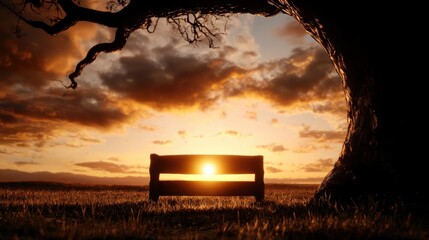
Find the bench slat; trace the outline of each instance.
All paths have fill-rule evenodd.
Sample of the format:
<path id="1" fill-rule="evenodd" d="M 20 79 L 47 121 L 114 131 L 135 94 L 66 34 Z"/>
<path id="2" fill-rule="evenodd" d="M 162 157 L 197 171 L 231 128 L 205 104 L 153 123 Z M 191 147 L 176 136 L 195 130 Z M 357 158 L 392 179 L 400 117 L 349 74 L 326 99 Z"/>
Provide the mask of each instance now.
<path id="1" fill-rule="evenodd" d="M 189 174 L 201 174 L 202 172 L 203 165 L 207 163 L 215 164 L 216 170 L 215 174 L 236 174 L 259 173 L 263 167 L 263 156 L 258 155 L 254 156 L 228 155 L 164 155 L 160 156 L 152 153 L 151 158 L 151 170 L 160 173 Z"/>
<path id="2" fill-rule="evenodd" d="M 161 181 L 158 185 L 158 189 L 159 195 L 166 196 L 175 196 L 179 195 L 186 196 L 255 196 L 258 192 L 257 193 L 258 188 L 255 182 L 241 182 L 237 181 L 233 182 L 225 182 L 203 181 Z"/>

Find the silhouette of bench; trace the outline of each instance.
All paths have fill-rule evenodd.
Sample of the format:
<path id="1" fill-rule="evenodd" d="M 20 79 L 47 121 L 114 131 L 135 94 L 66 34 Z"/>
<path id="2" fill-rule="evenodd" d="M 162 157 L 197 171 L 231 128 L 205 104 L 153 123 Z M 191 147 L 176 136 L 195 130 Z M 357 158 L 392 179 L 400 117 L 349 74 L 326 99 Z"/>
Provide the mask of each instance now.
<path id="1" fill-rule="evenodd" d="M 221 155 L 164 155 L 150 154 L 150 168 L 149 199 L 156 202 L 160 196 L 254 196 L 257 202 L 264 200 L 264 179 L 263 156 Z M 216 167 L 216 174 L 254 174 L 254 181 L 192 181 L 166 180 L 160 181 L 160 174 L 202 174 L 202 167 L 209 162 Z"/>

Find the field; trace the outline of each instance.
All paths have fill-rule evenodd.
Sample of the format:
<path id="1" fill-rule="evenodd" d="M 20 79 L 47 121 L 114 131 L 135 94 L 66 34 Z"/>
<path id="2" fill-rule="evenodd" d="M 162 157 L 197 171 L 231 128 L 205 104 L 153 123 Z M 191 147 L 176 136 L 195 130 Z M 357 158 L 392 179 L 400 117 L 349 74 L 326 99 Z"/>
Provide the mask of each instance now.
<path id="1" fill-rule="evenodd" d="M 356 203 L 347 205 L 329 204 L 331 205 L 308 203 L 317 186 L 312 185 L 266 185 L 266 202 L 256 204 L 253 197 L 161 197 L 158 203 L 148 202 L 148 187 L 104 186 L 70 185 L 50 183 L 2 183 L 0 187 L 0 239 L 165 239 L 429 239 L 428 214 L 427 208 L 414 209 L 399 202 L 387 204 L 379 200 L 368 199 L 363 203 Z"/>

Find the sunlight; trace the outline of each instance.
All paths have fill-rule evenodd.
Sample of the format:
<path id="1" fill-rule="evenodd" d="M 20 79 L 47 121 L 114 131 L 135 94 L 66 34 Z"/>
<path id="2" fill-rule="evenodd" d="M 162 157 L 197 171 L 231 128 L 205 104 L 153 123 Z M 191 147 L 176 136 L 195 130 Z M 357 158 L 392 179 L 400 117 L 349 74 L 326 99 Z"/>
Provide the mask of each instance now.
<path id="1" fill-rule="evenodd" d="M 206 163 L 205 165 L 204 163 L 202 170 L 204 175 L 213 175 L 215 174 L 215 170 L 216 170 L 214 165 L 211 163 Z"/>

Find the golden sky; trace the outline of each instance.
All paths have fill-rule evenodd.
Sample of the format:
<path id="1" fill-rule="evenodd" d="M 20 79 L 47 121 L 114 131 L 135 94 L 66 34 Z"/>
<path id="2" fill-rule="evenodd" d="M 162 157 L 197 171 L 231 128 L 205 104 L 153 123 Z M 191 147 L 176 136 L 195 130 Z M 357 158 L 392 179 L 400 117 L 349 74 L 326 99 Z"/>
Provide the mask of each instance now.
<path id="1" fill-rule="evenodd" d="M 141 30 L 134 32 L 121 52 L 99 55 L 97 60 L 86 68 L 78 79 L 79 87 L 75 90 L 65 89 L 61 83 L 68 84 L 67 76 L 90 47 L 97 43 L 111 41 L 114 33 L 109 29 L 88 23 L 80 23 L 65 32 L 52 36 L 21 23 L 22 36 L 18 38 L 13 34 L 17 19 L 0 7 L 2 18 L 0 25 L 0 169 L 12 169 L 30 172 L 42 171 L 59 172 L 111 177 L 136 176 L 148 176 L 149 157 L 150 153 L 165 154 L 231 154 L 264 156 L 265 178 L 288 182 L 293 181 L 318 183 L 332 167 L 340 152 L 345 135 L 346 120 L 345 103 L 340 80 L 324 50 L 289 16 L 283 15 L 268 18 L 246 15 L 231 18 L 227 32 L 212 50 L 206 44 L 190 45 L 161 20 L 156 32 L 151 34 Z"/>

